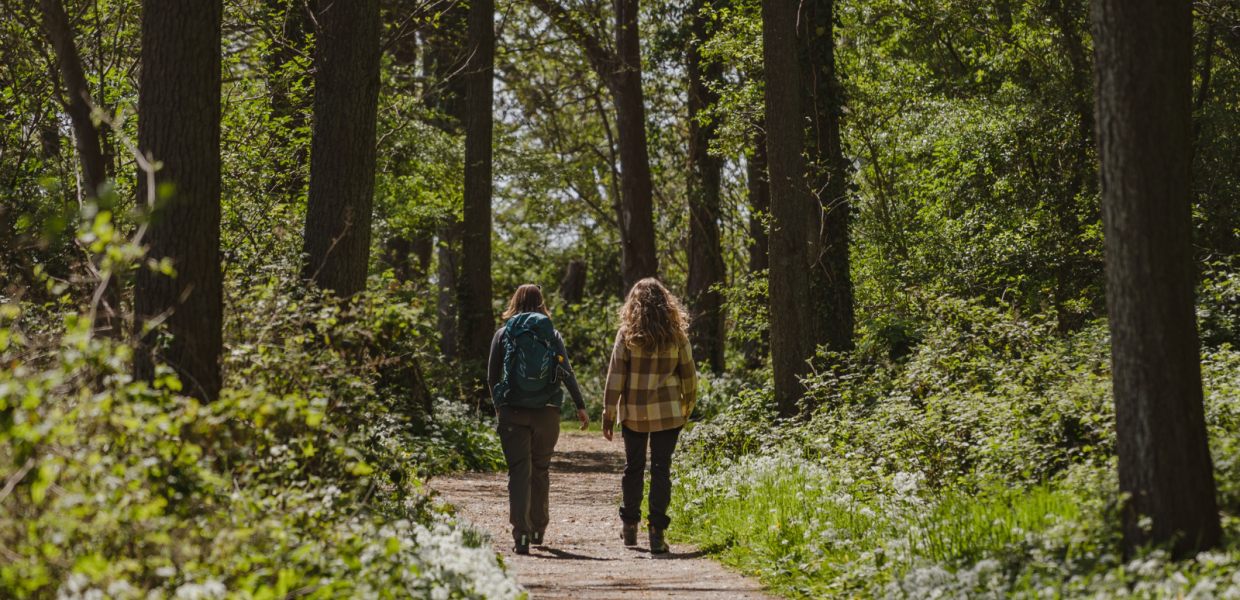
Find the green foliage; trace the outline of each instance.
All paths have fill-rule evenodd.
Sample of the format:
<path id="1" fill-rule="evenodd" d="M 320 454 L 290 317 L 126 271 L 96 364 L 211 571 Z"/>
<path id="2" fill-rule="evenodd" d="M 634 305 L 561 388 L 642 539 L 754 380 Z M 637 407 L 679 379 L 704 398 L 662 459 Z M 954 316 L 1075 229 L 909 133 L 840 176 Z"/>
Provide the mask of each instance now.
<path id="1" fill-rule="evenodd" d="M 736 395 L 718 416 L 686 433 L 675 473 L 673 535 L 719 552 L 719 556 L 791 597 L 1019 597 L 1125 595 L 1160 598 L 1208 589 L 1217 594 L 1240 594 L 1240 521 L 1225 515 L 1226 545 L 1221 554 L 1202 554 L 1195 561 L 1171 562 L 1159 548 L 1125 563 L 1120 542 L 1108 341 L 1104 324 L 1093 324 L 1065 338 L 1052 319 L 1023 317 L 979 302 L 933 297 L 923 300 L 913 316 L 872 323 L 854 354 L 825 356 L 817 373 L 805 380 L 810 390 L 806 419 L 780 422 L 770 407 L 769 390 L 749 389 Z M 1240 507 L 1240 354 L 1227 345 L 1202 351 L 1205 403 L 1221 511 L 1232 516 Z M 919 338 L 904 357 L 892 357 L 888 338 L 904 340 L 912 330 Z M 1215 296 L 1217 283 L 1206 283 L 1198 311 L 1206 311 Z"/>
<path id="2" fill-rule="evenodd" d="M 125 342 L 93 334 L 90 319 L 70 313 L 61 326 L 38 332 L 20 304 L 5 304 L 0 333 L 0 441 L 0 543 L 6 560 L 0 567 L 0 596 L 19 598 L 82 597 L 112 598 L 171 597 L 272 599 L 290 594 L 309 597 L 386 597 L 395 586 L 426 598 L 517 598 L 523 595 L 483 538 L 435 506 L 422 483 L 431 474 L 455 470 L 503 467 L 493 423 L 467 415 L 461 407 L 442 407 L 427 414 L 408 403 L 408 390 L 398 385 L 378 386 L 382 378 L 417 358 L 423 308 L 392 295 L 366 294 L 344 302 L 299 289 L 290 275 L 277 273 L 229 290 L 226 386 L 219 400 L 205 405 L 177 394 L 183 386 L 169 367 L 159 366 L 154 383 L 135 381 L 128 371 L 134 350 Z M 100 212 L 79 239 L 107 233 L 105 213 Z M 109 244 L 95 240 L 121 253 L 128 247 L 122 238 Z"/>

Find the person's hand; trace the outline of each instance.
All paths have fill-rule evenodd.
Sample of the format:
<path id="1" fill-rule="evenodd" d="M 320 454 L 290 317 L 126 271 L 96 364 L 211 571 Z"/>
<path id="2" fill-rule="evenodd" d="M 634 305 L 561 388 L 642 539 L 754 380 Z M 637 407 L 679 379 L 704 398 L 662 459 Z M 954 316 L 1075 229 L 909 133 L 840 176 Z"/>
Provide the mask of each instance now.
<path id="1" fill-rule="evenodd" d="M 612 441 L 613 437 L 613 429 L 614 425 L 609 424 L 605 418 L 603 425 L 602 432 L 607 441 Z"/>
<path id="2" fill-rule="evenodd" d="M 578 419 L 582 424 L 580 428 L 581 432 L 587 430 L 590 424 L 590 419 L 587 413 L 584 409 L 578 409 L 576 415 Z"/>

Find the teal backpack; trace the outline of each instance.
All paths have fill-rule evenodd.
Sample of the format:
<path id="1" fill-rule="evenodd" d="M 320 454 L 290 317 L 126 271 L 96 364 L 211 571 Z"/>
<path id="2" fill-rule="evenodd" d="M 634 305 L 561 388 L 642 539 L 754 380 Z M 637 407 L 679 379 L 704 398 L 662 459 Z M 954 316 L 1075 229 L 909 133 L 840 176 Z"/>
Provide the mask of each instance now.
<path id="1" fill-rule="evenodd" d="M 560 407 L 564 398 L 558 375 L 563 358 L 558 355 L 555 340 L 555 330 L 549 317 L 538 312 L 528 312 L 514 316 L 507 321 L 504 366 L 501 382 L 495 388 L 493 401 L 496 406 L 506 405 L 525 408 Z"/>

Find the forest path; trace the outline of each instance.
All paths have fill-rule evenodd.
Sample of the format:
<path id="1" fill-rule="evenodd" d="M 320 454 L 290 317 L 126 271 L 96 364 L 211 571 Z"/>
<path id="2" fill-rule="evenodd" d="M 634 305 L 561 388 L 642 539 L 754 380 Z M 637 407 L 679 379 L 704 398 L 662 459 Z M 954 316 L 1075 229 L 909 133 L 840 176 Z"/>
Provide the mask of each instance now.
<path id="1" fill-rule="evenodd" d="M 544 546 L 531 546 L 530 556 L 515 555 L 508 520 L 507 473 L 468 473 L 434 478 L 429 485 L 476 526 L 491 533 L 507 567 L 535 599 L 571 599 L 576 600 L 654 598 L 743 600 L 771 599 L 760 591 L 759 583 L 728 571 L 691 546 L 673 545 L 671 553 L 656 558 L 648 552 L 646 533 L 642 530 L 637 547 L 626 547 L 621 543 L 618 510 L 623 459 L 621 439 L 609 442 L 598 433 L 561 433 L 551 468 L 551 521 Z"/>

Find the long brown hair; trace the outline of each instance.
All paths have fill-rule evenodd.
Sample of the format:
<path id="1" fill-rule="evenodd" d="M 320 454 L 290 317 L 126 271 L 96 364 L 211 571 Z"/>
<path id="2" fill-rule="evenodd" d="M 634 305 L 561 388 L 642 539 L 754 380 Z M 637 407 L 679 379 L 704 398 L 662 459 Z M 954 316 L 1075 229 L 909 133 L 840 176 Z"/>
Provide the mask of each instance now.
<path id="1" fill-rule="evenodd" d="M 620 313 L 620 335 L 628 347 L 657 351 L 670 346 L 683 344 L 687 340 L 688 316 L 681 308 L 676 298 L 655 278 L 646 278 L 636 283 L 629 292 Z"/>
<path id="2" fill-rule="evenodd" d="M 547 316 L 548 314 L 541 291 L 541 286 L 534 284 L 525 284 L 518 287 L 514 293 L 507 307 L 502 314 L 501 318 L 505 321 L 516 315 L 529 312 L 537 312 Z"/>

